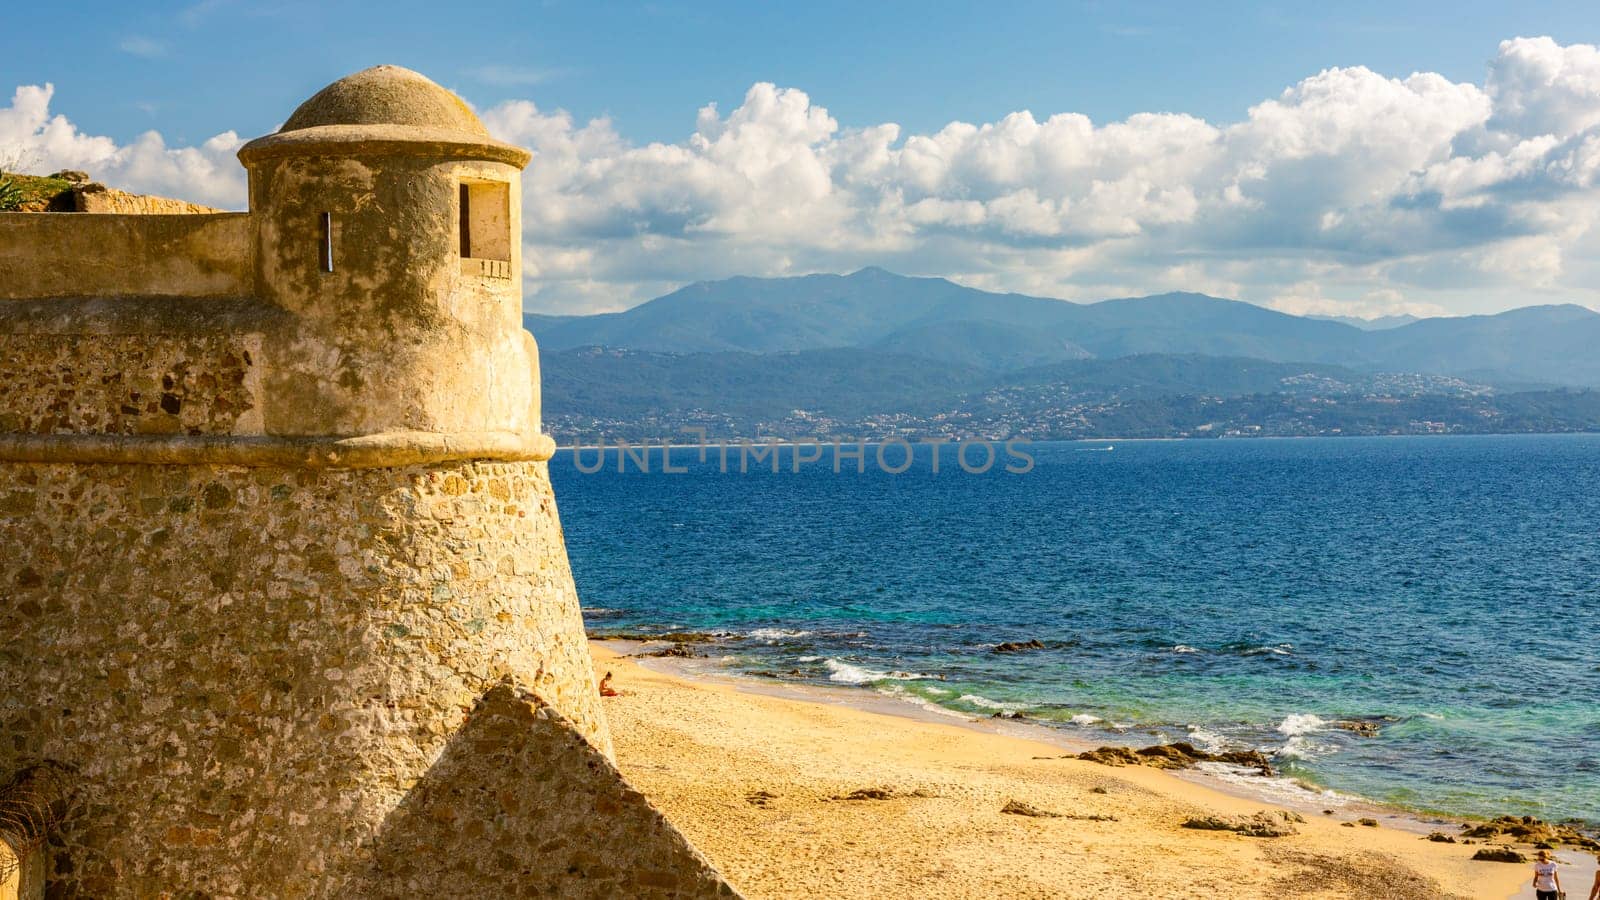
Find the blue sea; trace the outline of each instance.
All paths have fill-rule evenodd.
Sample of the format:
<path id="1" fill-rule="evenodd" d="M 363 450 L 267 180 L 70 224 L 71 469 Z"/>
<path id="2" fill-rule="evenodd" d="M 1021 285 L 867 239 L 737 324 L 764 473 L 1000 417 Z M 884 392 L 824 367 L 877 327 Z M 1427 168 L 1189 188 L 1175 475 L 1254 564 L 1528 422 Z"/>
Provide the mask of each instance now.
<path id="1" fill-rule="evenodd" d="M 1180 739 L 1211 748 L 1262 748 L 1288 777 L 1332 791 L 1428 812 L 1471 815 L 1524 814 L 1600 822 L 1600 435 L 1035 443 L 1032 471 L 1012 475 L 998 464 L 982 475 L 963 471 L 946 445 L 937 474 L 927 445 L 903 474 L 881 471 L 870 447 L 864 474 L 847 458 L 836 475 L 830 450 L 793 472 L 793 451 L 784 451 L 776 475 L 762 464 L 740 474 L 736 450 L 725 473 L 715 450 L 674 449 L 671 462 L 689 471 L 664 474 L 654 450 L 649 474 L 611 452 L 602 471 L 584 474 L 598 454 L 562 451 L 551 464 L 573 567 L 592 631 L 711 630 L 728 635 L 707 650 L 737 672 L 777 672 L 797 681 L 850 686 L 974 716 L 1013 711 L 1084 741 L 1138 745 Z M 1032 640 L 1044 649 L 997 654 L 996 643 Z M 1342 729 L 1340 720 L 1374 724 L 1376 737 Z"/>

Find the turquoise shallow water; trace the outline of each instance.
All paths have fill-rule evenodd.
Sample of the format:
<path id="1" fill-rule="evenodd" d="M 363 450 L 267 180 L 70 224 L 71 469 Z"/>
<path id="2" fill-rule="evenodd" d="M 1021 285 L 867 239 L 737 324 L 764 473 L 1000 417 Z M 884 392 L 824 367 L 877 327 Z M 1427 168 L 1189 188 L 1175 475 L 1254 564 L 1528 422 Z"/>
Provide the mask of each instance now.
<path id="1" fill-rule="evenodd" d="M 1600 435 L 1114 443 L 1114 452 L 1091 452 L 1076 444 L 1033 445 L 1036 468 L 1025 474 L 962 472 L 948 447 L 936 476 L 926 446 L 910 470 L 895 476 L 877 470 L 832 472 L 831 453 L 793 473 L 786 454 L 782 471 L 720 472 L 716 455 L 677 449 L 678 474 L 629 470 L 581 474 L 570 451 L 558 454 L 551 467 L 577 581 L 591 629 L 709 629 L 729 632 L 719 647 L 735 670 L 795 672 L 794 679 L 857 686 L 969 713 L 1015 710 L 1084 738 L 1142 745 L 1158 736 L 1220 747 L 1263 747 L 1288 774 L 1344 792 L 1424 810 L 1463 814 L 1519 813 L 1600 820 Z M 1381 734 L 1366 738 L 1332 726 L 1340 718 L 1374 722 Z M 1016 654 L 993 653 L 996 642 L 1034 639 L 1046 649 Z"/>

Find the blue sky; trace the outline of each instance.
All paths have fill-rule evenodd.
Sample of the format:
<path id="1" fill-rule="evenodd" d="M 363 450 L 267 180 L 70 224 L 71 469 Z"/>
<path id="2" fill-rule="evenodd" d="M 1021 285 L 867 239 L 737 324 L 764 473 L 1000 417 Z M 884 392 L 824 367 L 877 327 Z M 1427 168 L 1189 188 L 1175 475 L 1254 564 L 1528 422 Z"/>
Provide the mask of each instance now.
<path id="1" fill-rule="evenodd" d="M 1501 2 L 1328 4 L 1190 3 L 681 3 L 541 2 L 449 4 L 422 1 L 374 4 L 203 0 L 191 3 L 24 5 L 6 14 L 24 40 L 9 43 L 0 71 L 10 83 L 52 82 L 74 117 L 121 141 L 154 127 L 175 141 L 199 141 L 227 127 L 251 136 L 275 127 L 293 106 L 327 82 L 369 65 L 392 63 L 417 69 L 483 107 L 523 96 L 583 119 L 609 115 L 622 135 L 640 141 L 680 141 L 693 129 L 692 111 L 712 100 L 735 105 L 750 84 L 764 81 L 800 88 L 823 101 L 843 126 L 895 121 L 912 131 L 932 131 L 950 121 L 991 121 L 1015 110 L 1083 113 L 1098 122 L 1150 111 L 1186 112 L 1216 123 L 1236 121 L 1257 101 L 1326 67 L 1362 65 L 1392 76 L 1431 70 L 1458 81 L 1479 80 L 1499 40 L 1518 35 L 1554 35 L 1563 42 L 1600 43 L 1600 10 L 1592 3 L 1514 4 Z"/>
<path id="2" fill-rule="evenodd" d="M 1190 287 L 1300 312 L 1480 312 L 1543 301 L 1600 304 L 1600 279 L 1585 261 L 1600 242 L 1580 210 L 1594 202 L 1585 141 L 1600 118 L 1600 74 L 1591 71 L 1600 18 L 1593 4 L 1277 4 L 1111 3 L 909 4 L 536 3 L 367 5 L 204 0 L 190 4 L 29 6 L 7 12 L 16 40 L 0 64 L 0 93 L 32 85 L 0 110 L 0 150 L 39 166 L 77 162 L 127 186 L 235 206 L 243 195 L 230 158 L 238 140 L 271 130 L 302 99 L 338 76 L 381 61 L 410 66 L 464 95 L 499 134 L 535 149 L 528 190 L 529 307 L 573 312 L 618 308 L 699 278 L 847 270 L 867 263 L 989 287 L 1081 299 Z M 1546 44 L 1502 44 L 1544 35 Z"/>

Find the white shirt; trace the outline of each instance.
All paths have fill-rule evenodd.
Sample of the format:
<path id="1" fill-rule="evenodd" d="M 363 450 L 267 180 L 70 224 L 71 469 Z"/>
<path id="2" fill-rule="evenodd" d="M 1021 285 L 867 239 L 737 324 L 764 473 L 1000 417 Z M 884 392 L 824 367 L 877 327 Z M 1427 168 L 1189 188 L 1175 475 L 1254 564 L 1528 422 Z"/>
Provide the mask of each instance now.
<path id="1" fill-rule="evenodd" d="M 1534 886 L 1536 890 L 1545 891 L 1553 891 L 1557 889 L 1555 877 L 1558 869 L 1557 863 L 1553 862 L 1539 862 L 1534 865 L 1536 876 Z"/>

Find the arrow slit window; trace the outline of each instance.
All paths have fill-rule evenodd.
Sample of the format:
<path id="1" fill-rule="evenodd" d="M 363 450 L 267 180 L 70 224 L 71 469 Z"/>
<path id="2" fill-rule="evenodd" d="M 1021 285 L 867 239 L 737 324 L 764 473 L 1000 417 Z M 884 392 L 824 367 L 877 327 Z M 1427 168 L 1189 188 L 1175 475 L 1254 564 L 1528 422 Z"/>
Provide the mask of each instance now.
<path id="1" fill-rule="evenodd" d="M 319 215 L 320 230 L 318 247 L 319 259 L 319 270 L 324 273 L 330 273 L 334 272 L 333 259 L 333 230 L 331 213 L 324 211 Z"/>

